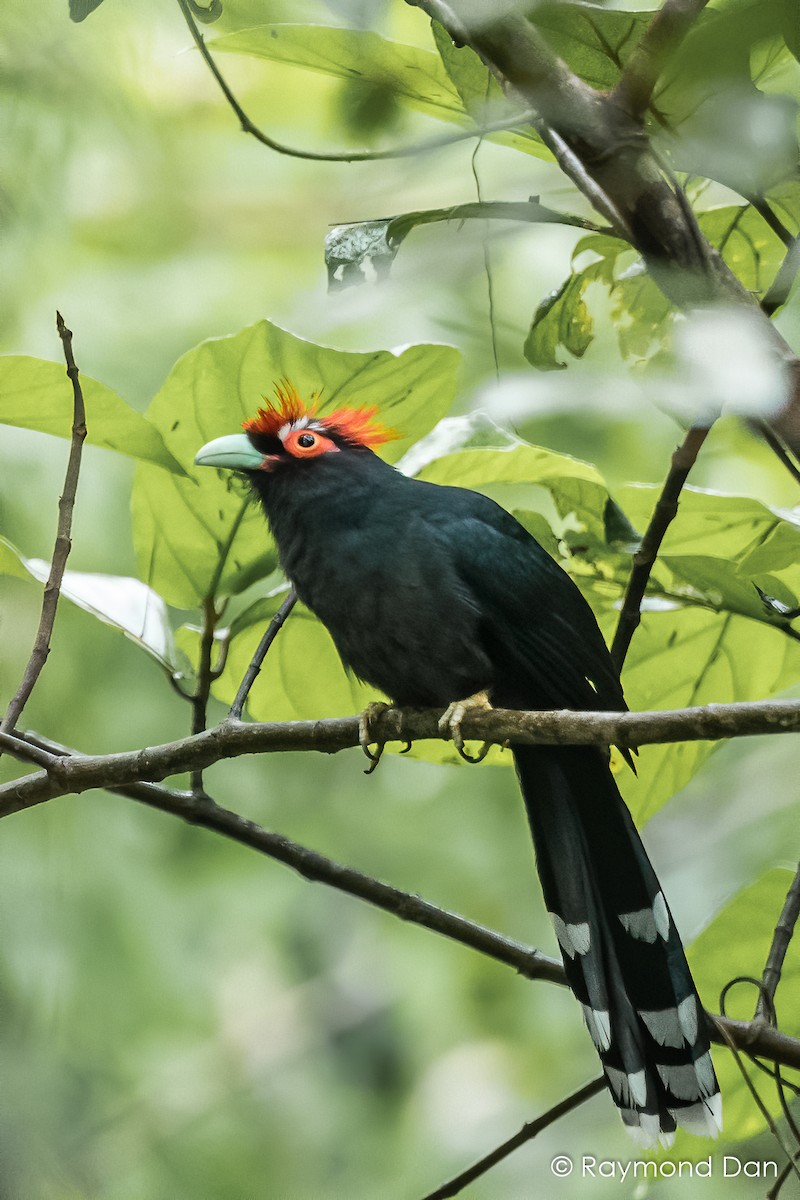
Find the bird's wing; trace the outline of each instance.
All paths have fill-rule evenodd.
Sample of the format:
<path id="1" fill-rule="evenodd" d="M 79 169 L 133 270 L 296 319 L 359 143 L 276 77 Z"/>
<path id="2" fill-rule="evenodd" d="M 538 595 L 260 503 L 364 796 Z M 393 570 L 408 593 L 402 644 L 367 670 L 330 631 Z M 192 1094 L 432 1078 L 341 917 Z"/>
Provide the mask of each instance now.
<path id="1" fill-rule="evenodd" d="M 441 530 L 459 575 L 473 592 L 482 615 L 481 630 L 490 659 L 496 667 L 495 703 L 518 707 L 601 709 L 617 710 L 626 708 L 621 687 L 592 610 L 570 577 L 511 515 L 487 498 L 467 491 L 464 511 Z"/>

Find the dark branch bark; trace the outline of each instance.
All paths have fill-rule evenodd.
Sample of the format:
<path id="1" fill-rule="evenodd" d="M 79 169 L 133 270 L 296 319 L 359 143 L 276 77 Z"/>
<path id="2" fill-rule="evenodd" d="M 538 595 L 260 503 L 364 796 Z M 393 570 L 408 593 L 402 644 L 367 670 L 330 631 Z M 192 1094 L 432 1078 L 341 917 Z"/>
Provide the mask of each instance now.
<path id="1" fill-rule="evenodd" d="M 299 598 L 292 588 L 270 622 L 247 670 L 229 712 L 229 719 L 234 720 L 240 719 L 248 695 L 260 671 L 266 655 Z"/>
<path id="2" fill-rule="evenodd" d="M 677 514 L 680 493 L 710 429 L 695 427 L 687 432 L 682 443 L 673 454 L 670 469 L 641 544 L 633 558 L 633 565 L 611 649 L 611 656 L 617 671 L 621 670 L 634 633 L 641 620 L 641 605 L 652 568 L 670 524 Z"/>
<path id="3" fill-rule="evenodd" d="M 196 736 L 139 750 L 99 756 L 79 755 L 60 759 L 49 769 L 0 786 L 0 818 L 61 795 L 83 792 L 92 788 L 114 788 L 141 781 L 157 782 L 175 774 L 205 768 L 217 762 L 247 754 L 310 751 L 333 753 L 359 744 L 359 717 L 311 721 L 245 724 L 227 721 Z M 591 744 L 627 747 L 683 741 L 709 740 L 800 731 L 800 701 L 772 700 L 640 713 L 576 712 L 522 712 L 514 710 L 468 710 L 460 727 L 465 739 L 504 745 L 509 743 L 570 745 Z M 375 718 L 371 733 L 378 742 L 407 742 L 442 738 L 437 724 L 442 714 L 437 710 L 389 709 Z"/>
<path id="4" fill-rule="evenodd" d="M 13 729 L 35 686 L 50 652 L 50 640 L 55 620 L 63 575 L 71 548 L 71 534 L 72 518 L 80 469 L 83 443 L 86 437 L 85 406 L 79 375 L 72 351 L 72 332 L 66 327 L 61 313 L 56 313 L 56 326 L 63 348 L 67 368 L 66 373 L 72 384 L 73 396 L 73 418 L 70 449 L 63 492 L 59 502 L 57 532 L 48 580 L 45 585 L 40 620 L 32 651 L 21 682 L 5 713 L 0 730 L 7 732 Z"/>
<path id="5" fill-rule="evenodd" d="M 800 914 L 800 864 L 787 894 L 784 906 L 776 926 L 762 977 L 762 989 L 756 1015 L 765 1019 L 773 1009 L 775 993 L 781 977 L 784 960 Z"/>
<path id="6" fill-rule="evenodd" d="M 286 865 L 311 881 L 321 882 L 413 924 L 421 925 L 513 968 L 526 978 L 567 986 L 563 968 L 560 962 L 494 931 L 350 868 L 342 865 L 213 803 L 207 796 L 175 791 L 147 782 L 138 780 L 106 788 L 231 839 Z M 759 1021 L 743 1022 L 717 1016 L 708 1018 L 710 1035 L 714 1041 L 732 1041 L 739 1049 L 785 1066 L 800 1068 L 800 1042 Z M 67 749 L 37 736 L 16 734 L 8 740 L 19 744 L 29 740 L 34 749 L 65 758 L 65 763 L 86 761 L 79 756 L 71 756 Z M 8 749 L 19 756 L 22 752 L 19 745 Z M 380 721 L 392 715 L 391 709 Z"/>
<path id="7" fill-rule="evenodd" d="M 630 115 L 614 95 L 597 91 L 576 76 L 549 46 L 532 23 L 516 12 L 493 17 L 490 2 L 456 6 L 443 0 L 407 0 L 441 23 L 456 42 L 469 45 L 504 84 L 537 112 L 547 129 L 537 125 L 548 144 L 559 151 L 559 163 L 573 182 L 642 255 L 653 278 L 668 299 L 682 310 L 705 303 L 731 303 L 755 307 L 753 299 L 701 232 L 693 212 L 653 152 L 639 115 Z M 632 60 L 643 81 L 639 100 L 645 95 L 654 71 L 645 67 L 645 61 L 656 49 L 656 58 L 678 44 L 689 18 L 701 6 L 691 0 L 665 0 L 664 17 L 660 13 L 649 30 L 650 46 Z M 788 406 L 771 424 L 793 451 L 800 447 L 800 367 Z M 798 360 L 777 329 L 765 318 L 764 329 L 778 356 L 794 366 Z"/>

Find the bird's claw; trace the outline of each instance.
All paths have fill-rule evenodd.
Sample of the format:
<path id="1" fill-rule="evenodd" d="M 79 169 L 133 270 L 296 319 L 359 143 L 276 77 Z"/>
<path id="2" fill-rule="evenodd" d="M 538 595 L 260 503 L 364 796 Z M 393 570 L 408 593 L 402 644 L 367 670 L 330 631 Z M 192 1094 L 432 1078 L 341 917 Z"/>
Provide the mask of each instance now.
<path id="1" fill-rule="evenodd" d="M 379 764 L 386 744 L 382 742 L 376 742 L 376 749 L 373 753 L 369 744 L 375 741 L 372 735 L 372 724 L 380 715 L 388 710 L 390 706 L 384 702 L 370 702 L 359 716 L 359 743 L 364 754 L 370 761 L 370 765 L 365 771 L 366 775 L 372 774 Z"/>
<path id="2" fill-rule="evenodd" d="M 438 726 L 441 736 L 452 740 L 456 750 L 462 759 L 468 763 L 475 764 L 480 763 L 487 755 L 491 747 L 491 743 L 485 741 L 476 756 L 469 754 L 464 748 L 464 740 L 461 728 L 462 721 L 467 712 L 471 710 L 487 710 L 492 708 L 487 692 L 483 691 L 461 701 L 457 701 L 450 704 L 438 722 Z"/>

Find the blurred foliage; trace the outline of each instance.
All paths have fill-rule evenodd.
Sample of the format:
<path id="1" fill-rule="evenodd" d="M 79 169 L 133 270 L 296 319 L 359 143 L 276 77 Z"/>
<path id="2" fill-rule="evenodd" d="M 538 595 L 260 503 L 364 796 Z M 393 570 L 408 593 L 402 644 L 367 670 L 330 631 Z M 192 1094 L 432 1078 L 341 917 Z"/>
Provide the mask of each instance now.
<path id="1" fill-rule="evenodd" d="M 610 636 L 638 535 L 646 525 L 678 429 L 721 394 L 735 412 L 759 416 L 783 383 L 763 368 L 763 346 L 728 313 L 701 324 L 699 348 L 623 242 L 578 228 L 496 220 L 419 222 L 480 198 L 525 203 L 531 198 L 582 219 L 590 215 L 530 126 L 392 162 L 326 164 L 279 158 L 242 136 L 189 39 L 177 5 L 6 0 L 0 47 L 5 152 L 0 169 L 1 364 L 0 683 L 9 696 L 28 657 L 63 467 L 69 422 L 70 396 L 51 323 L 57 305 L 74 331 L 90 428 L 69 567 L 50 662 L 25 715 L 32 727 L 90 753 L 146 745 L 187 732 L 191 711 L 163 678 L 177 663 L 186 683 L 196 670 L 204 599 L 224 610 L 215 639 L 231 647 L 214 695 L 227 704 L 284 587 L 269 538 L 235 481 L 191 469 L 198 445 L 237 426 L 284 375 L 327 407 L 374 403 L 402 436 L 386 452 L 401 468 L 435 482 L 477 487 L 503 501 L 575 578 Z M 3 953 L 0 959 L 0 1194 L 42 1200 L 273 1195 L 291 1199 L 420 1195 L 597 1070 L 577 1009 L 560 990 L 530 985 L 493 963 L 301 881 L 241 848 L 109 795 L 50 803 L 4 823 L 0 862 Z M 797 632 L 763 594 L 792 609 L 800 596 L 800 543 L 794 483 L 738 422 L 726 417 L 713 430 L 655 569 L 624 677 L 632 708 L 766 698 L 798 683 Z M 533 876 L 527 832 L 510 770 L 443 767 L 449 748 L 429 745 L 417 763 L 390 758 L 367 780 L 357 752 L 318 762 L 307 754 L 221 764 L 207 773 L 212 794 L 270 827 L 512 935 L 554 947 Z M 510 104 L 479 60 L 399 0 L 217 0 L 206 9 L 205 35 L 252 119 L 304 150 L 407 146 L 504 115 Z M 797 137 L 800 72 L 793 0 L 715 0 L 655 98 L 651 128 L 696 209 L 704 233 L 757 298 L 768 291 L 785 253 L 773 212 L 791 236 L 800 226 Z M 798 788 L 790 750 L 772 743 L 757 757 L 747 745 L 647 747 L 619 783 L 640 822 L 657 813 L 647 841 L 681 927 L 699 931 L 692 963 L 708 1006 L 734 972 L 759 974 L 785 889 Z M 250 699 L 251 716 L 275 718 L 352 712 L 371 697 L 341 671 L 327 633 L 301 608 L 278 638 Z M 543 3 L 532 14 L 545 37 L 594 86 L 612 87 L 650 13 L 599 4 Z M 509 1160 L 469 1194 L 494 1200 L 550 1189 L 549 1160 L 566 1146 L 627 1161 L 632 1151 L 604 1096 Z M 330 225 L 380 224 L 392 264 L 377 287 L 357 263 L 359 287 L 326 293 L 323 242 Z M 724 1150 L 761 1129 L 734 1066 L 716 1053 L 727 1101 Z M 786 1031 L 795 1035 L 797 958 L 791 950 L 777 1005 Z M 795 287 L 775 322 L 800 350 L 800 297 Z M 748 1180 L 710 1180 L 695 1185 L 703 1197 L 753 1195 Z M 558 1185 L 564 1200 L 598 1191 L 577 1176 Z M 741 1157 L 775 1157 L 771 1141 L 737 1147 Z M 517 433 L 453 413 L 482 409 Z M 694 1181 L 663 1182 L 664 1196 L 694 1194 Z"/>

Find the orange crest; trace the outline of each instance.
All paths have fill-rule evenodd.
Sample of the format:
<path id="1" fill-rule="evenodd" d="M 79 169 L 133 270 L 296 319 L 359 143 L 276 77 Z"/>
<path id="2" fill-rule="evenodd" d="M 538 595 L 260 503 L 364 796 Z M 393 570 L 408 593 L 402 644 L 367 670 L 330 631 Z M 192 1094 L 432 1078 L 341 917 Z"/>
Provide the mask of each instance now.
<path id="1" fill-rule="evenodd" d="M 353 444 L 370 447 L 382 444 L 401 436 L 396 432 L 374 421 L 379 409 L 375 406 L 353 409 L 342 408 L 323 416 L 317 416 L 318 394 L 313 392 L 309 404 L 303 402 L 293 384 L 285 379 L 273 387 L 277 403 L 268 400 L 265 407 L 259 409 L 255 417 L 243 422 L 243 428 L 247 434 L 277 437 L 286 426 L 293 426 L 301 422 L 330 434 L 336 435 Z"/>

